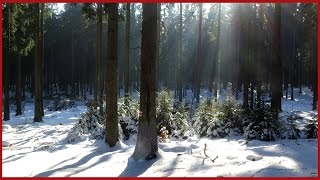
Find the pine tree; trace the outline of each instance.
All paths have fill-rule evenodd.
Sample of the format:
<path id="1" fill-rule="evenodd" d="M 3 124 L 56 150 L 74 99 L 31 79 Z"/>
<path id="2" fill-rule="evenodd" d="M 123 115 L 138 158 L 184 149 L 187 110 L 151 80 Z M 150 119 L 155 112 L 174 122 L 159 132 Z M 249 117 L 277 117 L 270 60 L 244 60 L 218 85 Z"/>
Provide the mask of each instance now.
<path id="1" fill-rule="evenodd" d="M 136 160 L 144 159 L 148 160 L 152 159 L 157 158 L 158 146 L 157 134 L 156 127 L 156 88 L 156 54 L 157 20 L 157 4 L 143 3 L 143 10 L 142 32 L 141 51 L 141 81 L 140 88 L 141 92 L 140 97 L 140 109 L 141 115 L 139 119 L 139 123 L 137 139 L 136 146 L 132 158 Z"/>
<path id="2" fill-rule="evenodd" d="M 272 89 L 271 107 L 273 111 L 278 112 L 278 110 L 281 110 L 281 90 L 282 92 L 281 83 L 282 76 L 281 73 L 281 30 L 280 32 L 281 24 L 281 4 L 277 3 L 276 5 L 275 3 L 275 15 L 273 41 L 274 45 L 273 50 L 274 51 L 272 61 L 272 71 L 271 75 Z"/>
<path id="3" fill-rule="evenodd" d="M 38 3 L 36 4 L 34 4 L 35 22 L 34 20 L 34 39 L 35 43 L 34 52 L 34 90 L 35 98 L 34 121 L 37 122 L 38 122 L 42 121 L 42 115 L 41 108 L 42 102 L 41 104 L 42 99 L 41 84 L 41 79 L 40 74 L 41 76 L 41 65 L 40 52 L 39 54 L 40 48 L 40 19 L 39 21 L 40 15 L 40 4 Z"/>
<path id="4" fill-rule="evenodd" d="M 106 78 L 106 95 L 108 98 L 106 102 L 107 113 L 106 114 L 106 135 L 105 140 L 107 144 L 111 147 L 115 146 L 119 138 L 118 125 L 117 99 L 117 60 L 118 56 L 117 52 L 118 36 L 118 3 L 107 4 L 108 12 L 108 31 L 107 64 L 107 70 L 108 74 Z"/>
<path id="5" fill-rule="evenodd" d="M 130 3 L 127 3 L 126 8 L 126 52 L 125 75 L 125 95 L 128 99 L 129 95 L 129 88 L 130 90 L 129 83 L 130 85 L 129 79 L 130 75 L 129 77 L 130 68 L 129 70 L 130 58 L 130 14 Z M 126 104 L 129 105 L 129 101 L 126 101 Z"/>
<path id="6" fill-rule="evenodd" d="M 195 90 L 196 102 L 199 103 L 200 91 L 201 73 L 202 58 L 202 15 L 202 3 L 200 3 L 199 6 L 199 29 L 197 47 L 197 52 L 195 70 Z"/>
<path id="7" fill-rule="evenodd" d="M 214 86 L 214 93 L 215 101 L 219 100 L 218 99 L 218 95 L 217 95 L 219 80 L 217 76 L 218 76 L 218 70 L 219 68 L 217 67 L 219 63 L 220 53 L 220 31 L 221 27 L 220 29 L 221 12 L 221 3 L 219 3 L 218 12 L 219 10 L 218 15 L 218 25 L 217 36 L 216 45 L 215 62 L 215 66 L 217 66 L 213 68 L 215 68 L 215 73 L 214 77 L 215 81 Z"/>
<path id="8" fill-rule="evenodd" d="M 183 24 L 182 19 L 182 3 L 180 3 L 180 30 L 179 34 L 180 32 L 179 38 L 180 36 L 179 47 L 179 55 L 180 59 L 179 57 L 178 72 L 178 80 L 177 84 L 178 90 L 179 102 L 182 102 L 182 95 L 183 97 L 182 92 L 182 63 L 183 59 L 182 58 L 183 55 L 182 42 L 183 44 L 182 39 L 182 30 L 183 32 L 182 26 L 183 28 L 182 22 Z"/>

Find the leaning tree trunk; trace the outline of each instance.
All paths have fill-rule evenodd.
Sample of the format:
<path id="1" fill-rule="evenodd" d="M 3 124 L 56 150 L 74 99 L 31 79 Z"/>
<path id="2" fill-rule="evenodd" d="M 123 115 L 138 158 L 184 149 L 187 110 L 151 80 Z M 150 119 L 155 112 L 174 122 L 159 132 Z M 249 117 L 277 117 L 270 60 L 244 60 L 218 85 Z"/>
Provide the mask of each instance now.
<path id="1" fill-rule="evenodd" d="M 35 19 L 36 17 L 35 24 L 35 30 L 34 37 L 35 41 L 34 54 L 34 88 L 35 94 L 34 92 L 35 98 L 35 108 L 34 113 L 35 113 L 34 117 L 34 121 L 37 122 L 38 122 L 42 121 L 41 104 L 41 80 L 40 73 L 41 65 L 40 61 L 39 44 L 40 43 L 39 38 L 39 27 L 40 21 L 39 23 L 40 9 L 40 4 L 38 3 L 36 4 L 35 5 Z"/>
<path id="2" fill-rule="evenodd" d="M 136 160 L 140 160 L 144 159 L 148 160 L 152 159 L 157 158 L 158 146 L 156 124 L 156 61 L 156 43 L 157 31 L 156 27 L 157 21 L 157 5 L 155 4 L 144 3 L 143 6 L 142 36 L 141 47 L 141 81 L 140 88 L 141 92 L 140 99 L 140 109 L 141 115 L 139 119 L 139 125 L 138 130 L 137 141 L 136 146 L 132 158 Z"/>
<path id="3" fill-rule="evenodd" d="M 21 109 L 21 57 L 20 54 L 17 58 L 17 69 L 16 90 L 16 114 L 17 116 L 22 114 Z"/>
<path id="4" fill-rule="evenodd" d="M 118 128 L 118 123 L 117 100 L 117 61 L 118 53 L 117 55 L 118 32 L 118 6 L 117 2 L 112 4 L 108 4 L 108 32 L 107 63 L 107 70 L 108 74 L 106 78 L 106 95 L 108 98 L 106 102 L 107 113 L 106 116 L 106 135 L 105 140 L 107 144 L 111 147 L 115 146 L 118 140 L 119 135 Z"/>
<path id="5" fill-rule="evenodd" d="M 282 92 L 281 83 L 281 40 L 281 30 L 280 32 L 281 24 L 281 6 L 278 2 L 275 6 L 275 21 L 273 38 L 274 48 L 273 46 L 274 51 L 272 61 L 272 68 L 271 79 L 272 87 L 271 85 L 272 90 L 271 107 L 276 113 L 280 110 L 281 110 L 281 90 Z"/>

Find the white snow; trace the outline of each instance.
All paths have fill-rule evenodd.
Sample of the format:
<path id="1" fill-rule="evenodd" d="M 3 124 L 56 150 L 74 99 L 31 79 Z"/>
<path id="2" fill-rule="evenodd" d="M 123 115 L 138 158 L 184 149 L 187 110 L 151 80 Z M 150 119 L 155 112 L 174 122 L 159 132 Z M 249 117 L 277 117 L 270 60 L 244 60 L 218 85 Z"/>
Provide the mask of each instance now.
<path id="1" fill-rule="evenodd" d="M 225 176 L 317 176 L 318 168 L 318 139 L 299 139 L 295 140 L 281 139 L 271 142 L 266 142 L 254 140 L 248 142 L 241 136 L 234 136 L 218 139 L 199 138 L 194 135 L 185 140 L 176 140 L 172 138 L 168 143 L 159 143 L 159 158 L 151 161 L 136 162 L 130 158 L 134 150 L 136 137 L 132 137 L 126 141 L 120 141 L 114 148 L 110 148 L 105 144 L 103 139 L 97 140 L 86 139 L 77 143 L 68 143 L 66 139 L 68 132 L 78 120 L 82 113 L 86 111 L 88 107 L 79 105 L 73 108 L 56 112 L 45 110 L 45 116 L 42 123 L 33 123 L 33 101 L 24 104 L 24 114 L 16 117 L 13 110 L 10 114 L 11 121 L 3 121 L 2 138 L 2 172 L 4 177 L 65 176 L 105 177 L 126 176 L 154 176 L 158 177 L 169 176 L 189 177 L 194 176 L 220 177 Z M 312 110 L 312 92 L 305 87 L 302 95 L 295 93 L 295 101 L 283 100 L 283 111 L 281 115 L 285 116 L 292 111 L 296 111 L 306 119 L 310 119 L 312 113 L 318 113 Z M 299 120 L 299 127 L 304 126 L 305 120 Z M 208 145 L 206 152 L 209 157 L 204 154 L 204 144 Z M 208 93 L 202 90 L 202 99 Z M 3 146 L 8 143 L 11 146 Z"/>

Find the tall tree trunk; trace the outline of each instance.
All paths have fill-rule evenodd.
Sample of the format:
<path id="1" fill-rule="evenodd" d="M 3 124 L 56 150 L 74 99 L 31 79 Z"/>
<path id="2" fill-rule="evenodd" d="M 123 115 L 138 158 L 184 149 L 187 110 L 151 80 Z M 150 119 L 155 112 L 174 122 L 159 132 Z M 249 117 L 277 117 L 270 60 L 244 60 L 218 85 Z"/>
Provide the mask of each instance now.
<path id="1" fill-rule="evenodd" d="M 50 50 L 51 54 L 51 65 L 50 70 L 51 68 L 51 73 L 50 77 L 51 75 L 50 82 L 51 86 L 50 90 L 50 94 L 51 98 L 53 95 L 53 91 L 55 83 L 55 77 L 54 79 L 55 73 L 55 67 L 54 54 L 53 47 L 51 47 L 51 52 Z"/>
<path id="2" fill-rule="evenodd" d="M 129 88 L 130 90 L 129 84 L 130 84 L 129 80 L 129 76 L 130 68 L 129 70 L 130 56 L 130 15 L 131 17 L 130 10 L 130 3 L 127 3 L 126 8 L 126 60 L 125 67 L 126 65 L 125 74 L 125 97 L 129 97 Z M 124 102 L 128 105 L 129 105 L 129 101 L 127 100 Z"/>
<path id="3" fill-rule="evenodd" d="M 216 73 L 214 75 L 214 93 L 215 101 L 218 101 L 218 97 L 217 95 L 219 84 L 218 74 L 219 72 L 219 66 L 220 50 L 220 29 L 221 11 L 221 3 L 219 3 L 218 19 L 218 23 L 217 38 L 216 45 L 215 62 L 215 67 L 214 65 L 215 70 L 212 72 Z"/>
<path id="4" fill-rule="evenodd" d="M 253 83 L 251 83 L 250 88 L 250 109 L 253 109 L 254 105 L 254 90 L 255 84 Z"/>
<path id="5" fill-rule="evenodd" d="M 244 23 L 241 28 L 242 34 L 244 35 L 243 37 L 245 40 L 244 45 L 242 48 L 241 52 L 241 56 L 243 75 L 244 80 L 243 81 L 243 106 L 242 104 L 243 109 L 248 110 L 249 108 L 248 100 L 249 96 L 248 97 L 249 91 L 248 92 L 249 84 L 249 69 L 248 64 L 249 66 L 249 61 L 248 59 L 250 54 L 249 45 L 249 29 L 248 29 L 250 25 L 249 14 L 248 9 L 249 11 L 250 5 L 245 5 L 247 6 L 242 7 L 242 12 L 243 10 L 245 15 L 244 18 Z M 247 32 L 245 31 L 244 26 L 246 26 L 247 30 Z"/>
<path id="6" fill-rule="evenodd" d="M 141 81 L 140 88 L 141 92 L 140 99 L 140 109 L 141 115 L 139 119 L 139 123 L 137 139 L 136 146 L 132 158 L 136 160 L 140 160 L 144 159 L 148 160 L 152 159 L 157 158 L 158 146 L 156 123 L 156 83 L 157 85 L 156 76 L 156 41 L 157 31 L 156 27 L 157 21 L 157 5 L 149 3 L 143 3 L 142 39 L 141 44 Z"/>
<path id="7" fill-rule="evenodd" d="M 25 88 L 26 84 L 26 78 L 28 77 L 24 71 L 20 72 L 22 73 L 22 77 L 24 77 L 22 80 L 22 90 L 21 88 L 22 94 L 22 100 L 25 100 L 25 96 L 26 98 L 25 94 L 26 88 L 25 90 L 26 86 Z"/>
<path id="8" fill-rule="evenodd" d="M 299 61 L 299 79 L 298 77 L 299 81 L 299 94 L 302 94 L 302 59 L 300 56 Z"/>
<path id="9" fill-rule="evenodd" d="M 180 3 L 180 35 L 179 52 L 180 57 L 179 61 L 178 78 L 178 90 L 179 102 L 182 102 L 182 95 L 183 97 L 182 92 L 182 57 L 183 53 L 182 44 L 183 43 L 182 40 L 182 30 L 183 32 L 182 25 L 182 3 Z"/>
<path id="10" fill-rule="evenodd" d="M 262 103 L 261 102 L 261 85 L 263 74 L 261 71 L 262 71 L 262 64 L 264 59 L 263 52 L 264 49 L 263 44 L 263 26 L 262 22 L 263 18 L 263 6 L 260 5 L 259 14 L 259 18 L 258 18 L 261 23 L 258 29 L 257 28 L 258 34 L 258 40 L 259 42 L 257 46 L 256 47 L 258 48 L 257 53 L 257 59 L 259 63 L 257 70 L 257 80 L 256 84 L 257 92 L 257 107 L 261 107 Z"/>
<path id="11" fill-rule="evenodd" d="M 98 3 L 97 10 L 98 15 L 97 22 L 97 29 L 96 50 L 96 75 L 95 79 L 96 85 L 94 92 L 96 93 L 95 96 L 98 96 L 94 98 L 97 100 L 98 100 L 100 108 L 99 107 L 99 112 L 101 116 L 103 113 L 102 91 L 102 85 L 103 83 L 101 63 L 102 61 L 101 57 L 102 41 L 102 4 L 100 3 Z"/>
<path id="12" fill-rule="evenodd" d="M 241 34 L 240 27 L 241 29 L 240 19 L 239 14 L 240 16 L 240 4 L 237 4 L 236 14 L 238 15 L 237 19 L 236 30 L 237 33 L 236 38 L 236 57 L 234 65 L 235 66 L 234 79 L 233 77 L 234 83 L 233 83 L 234 85 L 235 97 L 238 101 L 239 97 L 239 93 L 238 91 L 240 82 L 239 84 L 239 82 L 240 72 L 239 74 L 240 64 L 240 60 L 241 56 L 240 47 Z"/>
<path id="13" fill-rule="evenodd" d="M 3 76 L 4 88 L 4 105 L 3 103 L 4 109 L 4 116 L 3 120 L 8 121 L 6 120 L 10 120 L 10 116 L 9 99 L 9 65 L 10 49 L 11 27 L 10 29 L 11 24 L 10 20 L 11 12 L 11 4 L 9 3 L 7 3 L 8 9 L 8 16 L 7 18 L 8 22 L 7 29 L 8 33 L 7 38 L 7 46 L 6 52 L 3 52 L 5 56 L 4 61 L 4 72 Z"/>
<path id="14" fill-rule="evenodd" d="M 157 74 L 156 72 L 157 85 L 156 90 L 159 91 L 159 84 L 158 80 L 160 80 L 159 76 L 160 74 L 159 68 L 160 56 L 160 38 L 161 30 L 160 26 L 161 20 L 161 3 L 158 3 L 157 6 L 157 42 L 156 47 L 157 45 L 156 50 L 156 70 Z"/>
<path id="15" fill-rule="evenodd" d="M 285 67 L 284 72 L 284 86 L 285 96 L 287 100 L 288 98 L 288 72 L 287 67 Z"/>
<path id="16" fill-rule="evenodd" d="M 39 49 L 40 47 L 40 43 L 39 39 L 40 27 L 39 28 L 40 23 L 39 19 L 40 13 L 40 5 L 41 4 L 37 3 L 35 5 L 35 19 L 36 17 L 35 24 L 35 29 L 34 38 L 35 42 L 34 53 L 35 58 L 34 61 L 34 81 L 35 101 L 34 120 L 35 122 L 39 122 L 42 121 L 41 102 L 42 97 L 41 90 L 41 76 L 40 78 L 41 72 L 40 73 L 41 66 Z"/>
<path id="17" fill-rule="evenodd" d="M 118 3 L 113 3 L 108 5 L 108 32 L 107 63 L 107 70 L 108 74 L 106 77 L 106 95 L 108 98 L 106 102 L 107 113 L 106 116 L 106 134 L 105 141 L 110 147 L 114 147 L 119 139 L 118 124 L 117 100 L 117 60 L 118 56 L 117 52 L 118 36 Z"/>
<path id="18" fill-rule="evenodd" d="M 272 70 L 271 77 L 272 89 L 271 108 L 277 113 L 279 109 L 280 111 L 281 109 L 281 90 L 282 92 L 281 83 L 281 33 L 281 4 L 277 3 L 275 5 L 275 21 L 273 39 L 273 43 L 274 47 L 273 48 L 274 52 L 272 60 Z"/>
<path id="19" fill-rule="evenodd" d="M 20 54 L 17 58 L 17 71 L 16 88 L 16 114 L 17 116 L 22 114 L 21 109 L 21 57 Z"/>
<path id="20" fill-rule="evenodd" d="M 74 56 L 74 44 L 75 46 L 74 41 L 75 41 L 74 38 L 74 29 L 72 29 L 71 40 L 71 84 L 70 82 L 71 88 L 71 94 L 73 98 L 75 95 L 75 86 L 74 88 L 75 80 L 74 73 L 75 69 L 74 71 L 75 68 L 74 65 L 75 67 Z M 68 94 L 68 89 L 69 89 L 67 86 L 66 90 L 67 88 L 67 92 Z"/>
<path id="21" fill-rule="evenodd" d="M 45 5 L 44 3 L 40 3 L 41 7 L 40 24 L 40 31 L 39 53 L 40 53 L 39 56 L 40 63 L 39 61 L 40 69 L 40 74 L 39 72 L 40 80 L 40 94 L 41 92 L 40 99 L 40 107 L 41 115 L 44 116 L 43 101 L 43 92 L 44 74 L 44 9 Z"/>
<path id="22" fill-rule="evenodd" d="M 202 72 L 200 71 L 202 58 L 202 3 L 200 3 L 199 6 L 199 32 L 198 37 L 197 54 L 196 72 L 195 81 L 195 88 L 196 102 L 199 103 L 200 91 L 200 85 L 201 77 L 200 77 Z"/>
<path id="23" fill-rule="evenodd" d="M 317 110 L 318 94 L 318 55 L 317 51 L 318 47 L 318 42 L 316 41 L 313 42 L 314 45 L 312 50 L 313 50 L 312 57 L 313 55 L 313 79 L 312 77 L 313 81 L 313 88 L 314 86 L 313 93 L 313 103 L 312 110 Z M 316 39 L 315 37 L 314 40 Z"/>
<path id="24" fill-rule="evenodd" d="M 296 59 L 296 31 L 294 28 L 293 40 L 293 44 L 292 55 L 293 63 L 291 63 L 291 74 L 290 72 L 291 76 L 291 101 L 294 101 L 294 74 Z"/>

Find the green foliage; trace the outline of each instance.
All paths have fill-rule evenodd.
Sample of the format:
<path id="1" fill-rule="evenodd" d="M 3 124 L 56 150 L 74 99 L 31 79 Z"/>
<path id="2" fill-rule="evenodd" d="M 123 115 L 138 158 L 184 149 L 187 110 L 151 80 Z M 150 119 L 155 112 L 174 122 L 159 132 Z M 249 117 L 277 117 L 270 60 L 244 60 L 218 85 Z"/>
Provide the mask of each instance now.
<path id="1" fill-rule="evenodd" d="M 227 98 L 225 102 L 221 103 L 211 101 L 213 100 L 207 99 L 201 103 L 198 109 L 198 111 L 193 119 L 194 120 L 193 125 L 200 137 L 204 137 L 205 136 L 215 138 L 219 137 L 221 138 L 226 136 L 230 133 L 232 129 L 242 128 L 241 118 L 240 115 L 242 111 L 240 107 L 234 99 Z"/>
<path id="2" fill-rule="evenodd" d="M 169 134 L 171 134 L 171 127 L 170 123 L 172 114 L 171 115 L 172 107 L 172 99 L 167 89 L 163 89 L 158 95 L 157 102 L 157 111 L 158 133 L 162 127 L 166 127 L 167 131 L 168 129 Z"/>
<path id="3" fill-rule="evenodd" d="M 177 139 L 181 138 L 185 139 L 191 134 L 189 125 L 187 121 L 188 117 L 187 106 L 184 104 L 179 104 L 174 107 L 173 106 L 173 101 L 167 89 L 163 89 L 158 95 L 157 102 L 157 120 L 158 124 L 157 127 L 158 133 L 160 133 L 160 129 L 164 127 L 168 130 L 168 134 L 170 137 L 174 137 Z"/>
<path id="4" fill-rule="evenodd" d="M 249 119 L 251 120 L 251 123 L 246 127 L 244 135 L 247 140 L 257 139 L 259 140 L 266 141 L 270 141 L 274 140 L 280 136 L 281 130 L 281 124 L 276 114 L 269 109 L 271 108 L 260 106 L 251 111 L 249 115 Z"/>
<path id="5" fill-rule="evenodd" d="M 67 141 L 70 143 L 83 139 L 89 134 L 89 138 L 98 139 L 103 139 L 105 131 L 105 119 L 99 113 L 97 109 L 93 108 L 92 104 L 90 103 L 88 111 L 82 114 L 78 122 L 79 123 L 76 123 L 74 127 L 72 127 L 68 133 L 67 137 Z"/>
<path id="6" fill-rule="evenodd" d="M 295 139 L 301 138 L 300 137 L 300 129 L 298 129 L 295 123 L 296 120 L 301 119 L 303 118 L 299 116 L 294 113 L 291 113 L 290 115 L 286 117 L 287 122 L 287 126 L 285 130 L 284 135 L 282 138 Z"/>
<path id="7" fill-rule="evenodd" d="M 123 135 L 123 139 L 126 140 L 127 140 L 131 137 L 130 136 L 137 133 L 137 128 L 139 117 L 139 106 L 140 106 L 138 101 L 132 101 L 130 96 L 125 97 L 118 100 L 118 109 L 119 123 L 121 127 Z M 127 102 L 131 101 L 130 102 L 132 103 L 125 103 Z"/>
<path id="8" fill-rule="evenodd" d="M 118 101 L 118 116 L 123 117 L 129 117 L 134 120 L 137 121 L 138 121 L 139 117 L 139 107 L 140 105 L 138 101 L 132 101 L 130 96 L 124 97 L 125 98 L 120 98 Z M 125 102 L 130 102 L 128 101 L 132 102 L 130 104 Z"/>
<path id="9" fill-rule="evenodd" d="M 312 119 L 310 119 L 306 125 L 305 125 L 303 130 L 305 133 L 307 139 L 317 138 L 318 136 L 317 118 L 318 117 L 314 114 L 313 113 Z"/>
<path id="10" fill-rule="evenodd" d="M 191 129 L 188 122 L 188 107 L 186 104 L 180 103 L 179 104 L 174 110 L 172 115 L 171 126 L 172 133 L 171 134 L 170 133 L 171 137 L 175 137 L 177 139 L 181 138 L 183 139 L 187 139 L 191 134 Z"/>
<path id="11" fill-rule="evenodd" d="M 94 3 L 84 3 L 82 7 L 81 11 L 85 19 L 95 19 L 97 16 L 96 8 L 96 4 Z"/>

